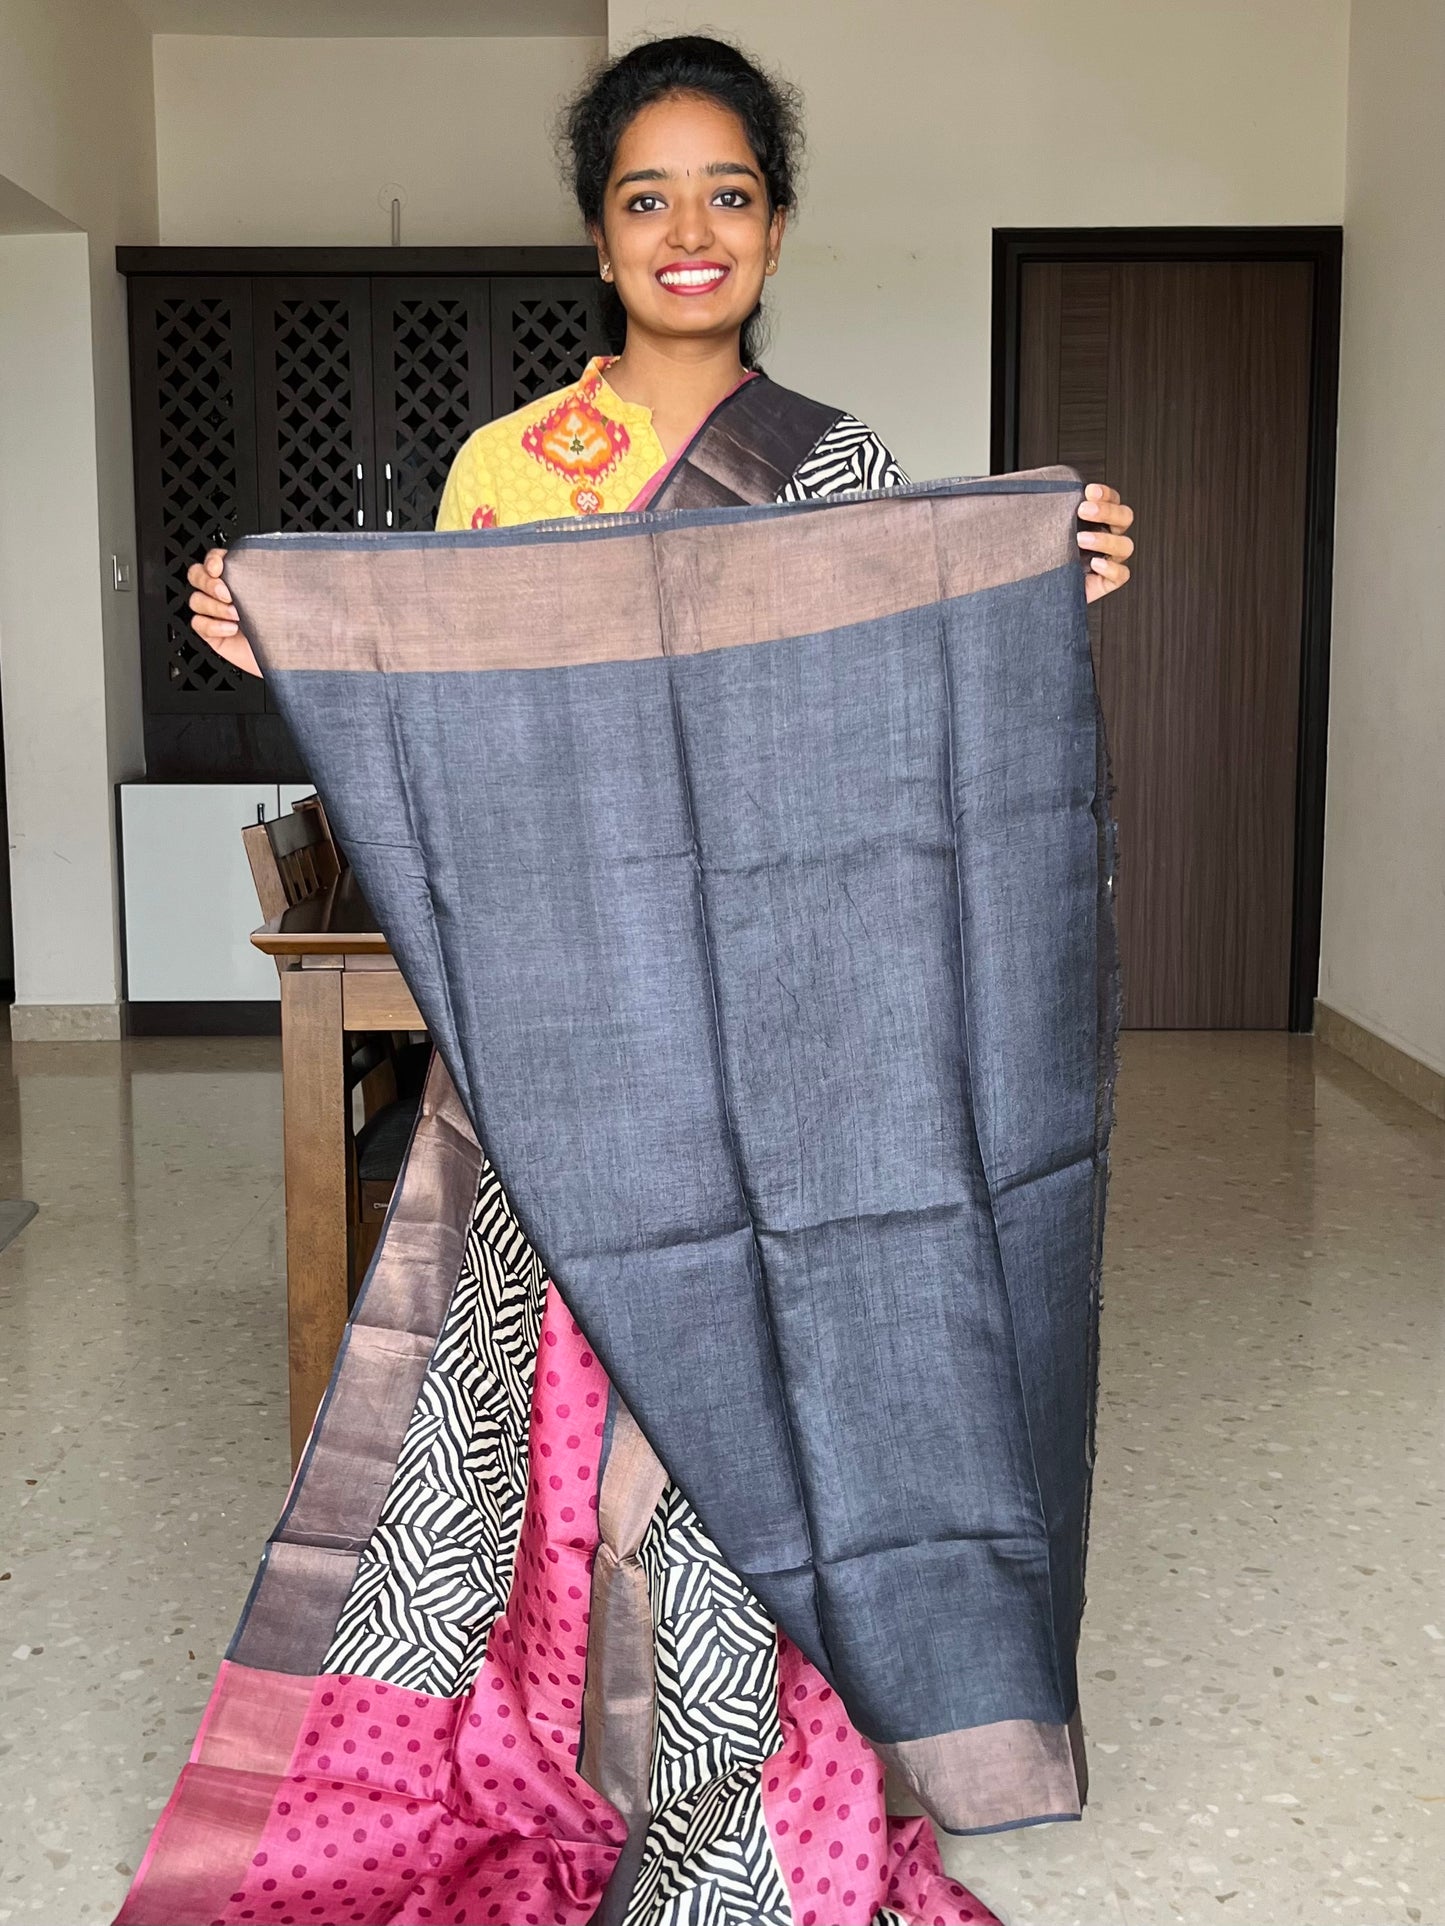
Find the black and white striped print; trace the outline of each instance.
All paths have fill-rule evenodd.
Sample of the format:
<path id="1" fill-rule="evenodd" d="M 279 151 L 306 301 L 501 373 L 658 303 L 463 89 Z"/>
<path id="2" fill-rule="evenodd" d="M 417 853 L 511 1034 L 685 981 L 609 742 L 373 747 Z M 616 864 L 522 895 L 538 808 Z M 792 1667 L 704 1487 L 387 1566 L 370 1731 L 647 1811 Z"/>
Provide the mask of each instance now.
<path id="1" fill-rule="evenodd" d="M 781 1873 L 768 1836 L 762 1800 L 761 1766 L 780 1746 L 776 1627 L 725 1563 L 680 1490 L 668 1484 L 640 1550 L 652 1605 L 656 1668 L 656 1716 L 651 1788 L 652 1814 L 625 1926 L 741 1926 L 742 1922 L 789 1926 L 792 1918 Z"/>
<path id="2" fill-rule="evenodd" d="M 488 1635 L 510 1591 L 526 1493 L 530 1407 L 546 1284 L 542 1266 L 518 1227 L 496 1174 L 485 1163 L 467 1235 L 465 1260 L 408 1427 L 380 1519 L 362 1556 L 322 1670 L 359 1675 L 448 1698 L 466 1688 L 480 1667 Z"/>
<path id="3" fill-rule="evenodd" d="M 730 1774 L 704 1780 L 685 1801 L 676 1802 L 653 1822 L 625 1926 L 793 1926 L 793 1915 L 766 1827 L 757 1766 L 742 1766 Z"/>
<path id="4" fill-rule="evenodd" d="M 782 503 L 824 498 L 848 492 L 880 490 L 905 485 L 908 479 L 887 447 L 871 429 L 852 415 L 842 415 L 822 437 L 798 467 L 777 498 Z"/>
<path id="5" fill-rule="evenodd" d="M 657 1683 L 657 1724 L 652 1777 L 652 1798 L 655 1811 L 711 1776 L 723 1775 L 744 1762 L 760 1764 L 781 1745 L 775 1626 L 739 1578 L 730 1570 L 678 1487 L 668 1484 L 640 1552 L 652 1605 Z"/>

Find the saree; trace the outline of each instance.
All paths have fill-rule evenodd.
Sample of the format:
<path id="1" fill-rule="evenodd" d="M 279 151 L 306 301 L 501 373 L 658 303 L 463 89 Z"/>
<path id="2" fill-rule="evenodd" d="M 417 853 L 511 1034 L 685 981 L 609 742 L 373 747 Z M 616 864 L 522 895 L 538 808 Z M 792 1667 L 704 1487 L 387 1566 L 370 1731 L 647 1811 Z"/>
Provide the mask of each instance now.
<path id="1" fill-rule="evenodd" d="M 927 1824 L 885 1815 L 885 1762 L 943 1827 L 961 1832 L 1078 1816 L 1084 1789 L 1074 1659 L 1083 1590 L 1103 1204 L 1116 1013 L 1107 781 L 1073 539 L 1077 481 L 1050 473 L 779 508 L 715 507 L 451 536 L 254 538 L 227 563 L 242 620 L 438 1046 L 411 1152 L 329 1393 L 196 1744 L 121 1919 L 966 1921 L 990 1916 L 941 1870 Z"/>

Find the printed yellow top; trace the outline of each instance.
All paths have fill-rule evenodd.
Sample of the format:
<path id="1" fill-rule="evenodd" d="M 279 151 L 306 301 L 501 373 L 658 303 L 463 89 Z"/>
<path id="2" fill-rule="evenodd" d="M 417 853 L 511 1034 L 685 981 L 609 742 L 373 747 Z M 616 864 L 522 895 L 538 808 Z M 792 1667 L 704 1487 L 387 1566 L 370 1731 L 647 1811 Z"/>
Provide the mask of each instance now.
<path id="1" fill-rule="evenodd" d="M 577 381 L 475 431 L 460 448 L 449 474 L 435 526 L 440 530 L 503 526 L 539 520 L 625 510 L 667 460 L 647 407 L 618 397 L 603 377 L 612 357 L 595 357 Z"/>

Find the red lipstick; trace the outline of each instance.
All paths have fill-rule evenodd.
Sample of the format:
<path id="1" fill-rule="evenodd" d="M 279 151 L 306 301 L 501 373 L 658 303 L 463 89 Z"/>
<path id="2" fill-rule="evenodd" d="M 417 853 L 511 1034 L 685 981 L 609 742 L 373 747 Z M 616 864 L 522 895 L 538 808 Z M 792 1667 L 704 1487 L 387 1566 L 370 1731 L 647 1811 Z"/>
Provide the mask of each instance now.
<path id="1" fill-rule="evenodd" d="M 720 287 L 731 271 L 726 265 L 711 261 L 673 261 L 655 272 L 655 278 L 668 292 L 682 296 L 707 295 Z"/>

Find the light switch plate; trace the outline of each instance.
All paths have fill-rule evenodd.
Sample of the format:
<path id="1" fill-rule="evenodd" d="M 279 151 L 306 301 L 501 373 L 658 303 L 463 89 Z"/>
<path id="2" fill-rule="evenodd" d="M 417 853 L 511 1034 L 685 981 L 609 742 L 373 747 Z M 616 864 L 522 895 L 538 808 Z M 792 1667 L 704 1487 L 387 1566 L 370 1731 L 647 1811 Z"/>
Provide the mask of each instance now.
<path id="1" fill-rule="evenodd" d="M 112 558 L 113 586 L 117 592 L 130 592 L 132 585 L 132 563 L 113 554 Z"/>

